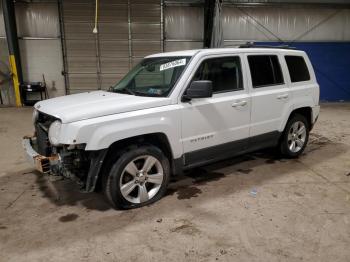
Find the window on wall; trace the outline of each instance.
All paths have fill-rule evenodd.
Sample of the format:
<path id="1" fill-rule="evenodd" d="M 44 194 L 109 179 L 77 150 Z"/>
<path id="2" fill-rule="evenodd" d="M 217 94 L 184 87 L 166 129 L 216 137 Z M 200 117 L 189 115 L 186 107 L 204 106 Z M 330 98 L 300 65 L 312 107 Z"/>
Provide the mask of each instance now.
<path id="1" fill-rule="evenodd" d="M 243 89 L 243 85 L 241 68 L 240 57 L 221 57 L 219 58 L 214 58 L 205 60 L 200 66 L 196 72 L 193 81 L 200 80 L 208 80 L 212 81 L 213 91 L 215 93 L 234 91 Z"/>
<path id="2" fill-rule="evenodd" d="M 310 75 L 307 66 L 303 57 L 301 56 L 285 56 L 285 58 L 289 73 L 291 80 L 291 82 L 297 82 L 306 81 L 310 80 Z"/>
<path id="3" fill-rule="evenodd" d="M 256 88 L 273 85 L 283 84 L 284 82 L 282 73 L 278 58 L 276 55 L 249 55 L 248 59 L 253 87 Z"/>

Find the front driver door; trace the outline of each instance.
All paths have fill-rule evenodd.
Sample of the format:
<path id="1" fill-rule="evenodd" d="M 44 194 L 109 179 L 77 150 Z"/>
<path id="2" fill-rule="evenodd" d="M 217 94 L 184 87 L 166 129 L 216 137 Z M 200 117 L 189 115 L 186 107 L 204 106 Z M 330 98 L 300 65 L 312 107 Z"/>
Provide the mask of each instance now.
<path id="1" fill-rule="evenodd" d="M 209 98 L 199 99 L 193 99 L 189 102 L 182 102 L 182 140 L 185 157 L 185 166 L 191 166 L 198 165 L 223 158 L 232 156 L 243 151 L 247 148 L 249 132 L 251 100 L 246 87 L 246 78 L 243 79 L 241 57 L 237 56 L 229 56 L 211 57 L 203 59 L 200 63 L 192 80 L 211 80 L 213 84 L 213 96 Z"/>

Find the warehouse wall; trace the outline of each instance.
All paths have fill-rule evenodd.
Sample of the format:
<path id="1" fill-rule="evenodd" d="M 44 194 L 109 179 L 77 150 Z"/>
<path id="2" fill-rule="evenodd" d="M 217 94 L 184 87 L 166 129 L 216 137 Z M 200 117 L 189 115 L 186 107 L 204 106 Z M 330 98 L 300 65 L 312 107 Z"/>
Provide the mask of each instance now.
<path id="1" fill-rule="evenodd" d="M 64 40 L 67 56 L 69 92 L 74 93 L 86 90 L 105 89 L 116 82 L 136 63 L 145 55 L 155 52 L 203 48 L 203 1 L 187 1 L 184 5 L 177 1 L 167 1 L 162 8 L 162 0 L 100 0 L 99 23 L 99 33 L 97 41 L 92 31 L 94 16 L 94 0 L 63 0 L 63 12 L 65 36 Z M 264 44 L 290 44 L 307 51 L 315 67 L 317 77 L 321 86 L 321 99 L 334 101 L 341 100 L 350 100 L 349 93 L 350 74 L 346 71 L 350 64 L 349 54 L 350 32 L 350 9 L 298 5 L 286 6 L 239 6 L 224 2 L 222 18 L 225 45 L 230 46 L 252 41 Z M 30 3 L 16 2 L 17 19 L 24 76 L 25 81 L 41 81 L 44 72 L 51 97 L 65 94 L 64 77 L 60 74 L 63 69 L 57 2 L 53 0 L 48 4 L 37 0 Z M 0 17 L 0 43 L 1 51 L 0 58 L 5 67 L 8 63 L 6 42 L 2 17 Z M 11 96 L 12 89 L 9 85 L 2 88 L 5 96 Z"/>
<path id="2" fill-rule="evenodd" d="M 3 15 L 1 3 L 0 1 L 0 71 L 6 74 L 10 72 L 9 66 L 8 53 L 7 43 L 6 39 L 6 35 L 4 25 Z M 15 105 L 14 94 L 14 93 L 11 81 L 1 84 L 0 87 L 0 93 L 1 99 L 0 104 L 5 105 Z"/>
<path id="3" fill-rule="evenodd" d="M 149 54 L 155 53 L 163 51 L 162 36 L 161 5 L 161 1 L 157 0 L 121 0 L 117 1 L 105 0 L 99 0 L 98 35 L 93 34 L 95 4 L 95 0 L 65 0 L 63 3 L 63 16 L 67 56 L 68 76 L 70 93 L 82 92 L 86 90 L 107 89 L 112 85 L 119 81 L 128 70 L 143 57 Z"/>
<path id="4" fill-rule="evenodd" d="M 16 15 L 24 78 L 24 81 L 41 81 L 44 73 L 51 97 L 65 94 L 65 85 L 64 78 L 61 74 L 65 60 L 67 67 L 67 93 L 74 93 L 88 90 L 105 89 L 119 81 L 128 70 L 143 57 L 149 54 L 163 51 L 163 43 L 162 39 L 163 27 L 160 0 L 99 0 L 99 35 L 92 34 L 95 10 L 95 0 L 63 0 L 63 6 L 62 10 L 64 35 L 63 42 L 66 56 L 63 58 L 60 36 L 59 12 L 57 2 L 53 0 L 37 1 L 29 2 L 16 2 Z M 4 25 L 0 21 L 0 28 Z"/>
<path id="5" fill-rule="evenodd" d="M 296 6 L 287 6 L 241 7 L 224 4 L 222 18 L 225 46 L 233 46 L 244 43 L 248 41 L 253 41 L 258 44 L 273 45 L 287 44 L 307 52 L 313 64 L 321 90 L 321 100 L 333 101 L 350 100 L 350 76 L 349 72 L 350 64 L 350 9 L 320 7 L 316 5 L 306 7 L 302 5 Z"/>
<path id="6" fill-rule="evenodd" d="M 26 82 L 35 82 L 42 81 L 44 74 L 48 88 L 48 92 L 50 97 L 65 95 L 64 77 L 60 74 L 63 68 L 62 59 L 61 44 L 60 40 L 58 12 L 56 0 L 48 3 L 35 2 L 31 3 L 19 2 L 15 3 L 17 27 L 18 31 L 19 43 L 23 74 L 23 80 Z M 0 61 L 3 66 L 8 66 L 8 52 L 3 19 L 2 8 L 0 8 L 0 51 Z M 9 105 L 14 105 L 15 103 L 12 80 L 1 87 L 4 104 Z"/>
<path id="7" fill-rule="evenodd" d="M 0 86 L 1 99 L 0 104 L 5 105 L 15 105 L 15 99 L 14 92 L 12 84 L 12 81 L 8 81 L 1 85 Z M 10 73 L 8 54 L 7 42 L 5 38 L 0 38 L 0 51 L 1 49 L 0 56 L 0 69 L 4 74 Z"/>
<path id="8" fill-rule="evenodd" d="M 29 82 L 35 82 L 42 81 L 44 74 L 48 90 L 49 96 L 53 97 L 65 95 L 65 91 L 64 78 L 61 73 L 63 69 L 63 61 L 61 47 L 57 2 L 43 3 L 38 2 L 30 3 L 17 2 L 15 6 L 16 10 L 16 17 L 18 34 L 23 73 L 23 80 Z"/>
<path id="9" fill-rule="evenodd" d="M 260 7 L 243 7 L 224 5 L 223 9 L 222 18 L 225 42 L 241 40 L 260 41 L 346 41 L 350 41 L 350 10 L 337 8 L 317 8 L 317 4 L 313 8 L 301 6 L 295 7 L 276 7 L 272 6 Z"/>
<path id="10" fill-rule="evenodd" d="M 165 29 L 165 51 L 171 51 L 203 48 L 203 36 L 204 32 L 203 19 L 204 19 L 203 8 L 202 6 L 184 6 L 170 5 L 165 7 L 164 11 Z"/>

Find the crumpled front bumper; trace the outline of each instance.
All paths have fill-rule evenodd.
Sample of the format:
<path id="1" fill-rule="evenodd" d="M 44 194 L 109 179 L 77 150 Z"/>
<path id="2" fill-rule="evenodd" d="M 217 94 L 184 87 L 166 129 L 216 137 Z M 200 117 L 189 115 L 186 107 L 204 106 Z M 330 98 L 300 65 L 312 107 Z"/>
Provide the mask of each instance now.
<path id="1" fill-rule="evenodd" d="M 28 160 L 32 165 L 34 167 L 40 172 L 43 173 L 50 173 L 51 169 L 51 166 L 55 165 L 59 159 L 59 155 L 55 155 L 48 157 L 41 155 L 35 150 L 37 144 L 36 143 L 36 137 L 25 136 L 22 140 L 22 144 L 25 151 L 26 156 Z"/>

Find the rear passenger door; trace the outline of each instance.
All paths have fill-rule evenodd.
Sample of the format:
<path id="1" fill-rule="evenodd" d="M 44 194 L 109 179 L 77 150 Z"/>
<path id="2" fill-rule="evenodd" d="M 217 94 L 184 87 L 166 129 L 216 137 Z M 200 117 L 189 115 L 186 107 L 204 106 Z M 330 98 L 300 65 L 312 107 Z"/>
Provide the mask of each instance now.
<path id="1" fill-rule="evenodd" d="M 260 142 L 260 146 L 267 146 L 275 140 L 276 143 L 279 134 L 278 132 L 282 123 L 283 111 L 288 110 L 288 106 L 290 95 L 288 86 L 285 82 L 279 56 L 275 54 L 255 54 L 251 53 L 246 55 L 250 77 L 248 77 L 252 104 L 251 115 L 251 125 L 250 130 L 251 144 L 259 146 Z"/>

